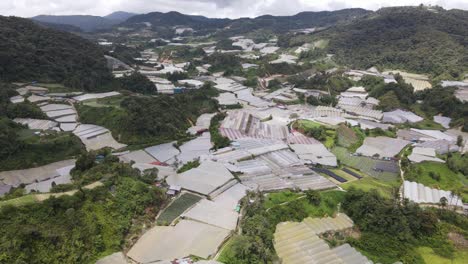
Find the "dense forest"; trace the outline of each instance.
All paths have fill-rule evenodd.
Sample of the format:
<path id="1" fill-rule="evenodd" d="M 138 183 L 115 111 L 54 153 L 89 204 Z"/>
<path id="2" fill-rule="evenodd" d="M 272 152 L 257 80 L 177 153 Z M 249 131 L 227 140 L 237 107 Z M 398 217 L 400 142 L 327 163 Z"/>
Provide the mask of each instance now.
<path id="1" fill-rule="evenodd" d="M 209 97 L 216 96 L 217 91 L 210 87 L 205 86 L 200 89 L 191 91 L 173 96 L 164 95 L 160 95 L 156 97 L 127 97 L 117 106 L 102 107 L 97 110 L 93 107 L 82 105 L 77 106 L 81 122 L 100 125 L 110 129 L 117 140 L 127 144 L 150 144 L 161 143 L 167 141 L 176 140 L 187 137 L 186 130 L 195 122 L 200 114 L 216 112 L 217 108 L 217 102 Z"/>
<path id="2" fill-rule="evenodd" d="M 14 17 L 6 17 L 0 16 L 0 62 L 0 81 L 8 82 L 21 81 L 25 82 L 38 81 L 64 84 L 69 87 L 89 91 L 102 91 L 112 89 L 113 77 L 107 66 L 102 50 L 91 42 L 72 34 L 47 28 L 36 24 L 30 20 Z"/>
<path id="3" fill-rule="evenodd" d="M 337 62 L 353 67 L 366 69 L 375 66 L 379 66 L 394 69 L 402 69 L 418 73 L 430 73 L 435 76 L 445 74 L 454 78 L 459 78 L 461 73 L 468 68 L 468 28 L 467 11 L 437 9 L 436 11 L 428 10 L 426 6 L 415 7 L 383 8 L 364 19 L 357 20 L 349 25 L 338 26 L 323 32 L 321 36 L 330 39 L 328 50 L 336 55 Z"/>

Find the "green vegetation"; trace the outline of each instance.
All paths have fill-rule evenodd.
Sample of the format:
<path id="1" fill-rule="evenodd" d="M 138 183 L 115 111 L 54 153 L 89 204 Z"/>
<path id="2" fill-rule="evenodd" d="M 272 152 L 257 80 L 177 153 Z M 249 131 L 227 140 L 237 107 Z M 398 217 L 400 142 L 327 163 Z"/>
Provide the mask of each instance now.
<path id="1" fill-rule="evenodd" d="M 214 116 L 211 120 L 209 131 L 210 131 L 211 138 L 212 144 L 213 142 L 213 147 L 215 150 L 226 147 L 230 145 L 230 141 L 229 138 L 225 137 L 220 134 L 219 129 L 222 120 L 226 117 L 226 113 L 218 113 L 218 114 Z"/>
<path id="2" fill-rule="evenodd" d="M 199 166 L 200 166 L 200 162 L 197 160 L 193 160 L 195 161 L 190 161 L 184 164 L 182 167 L 177 170 L 177 173 L 182 173 L 191 169 L 196 168 Z"/>
<path id="3" fill-rule="evenodd" d="M 425 263 L 436 264 L 461 264 L 465 263 L 468 257 L 468 251 L 464 250 L 462 251 L 458 251 L 454 253 L 454 258 L 450 259 L 450 258 L 443 257 L 437 254 L 432 248 L 428 247 L 421 247 L 417 248 L 417 253 L 419 253 L 423 259 Z"/>
<path id="4" fill-rule="evenodd" d="M 428 113 L 428 115 L 433 116 L 440 113 L 448 117 L 452 118 L 451 124 L 457 126 L 462 126 L 462 130 L 466 132 L 468 131 L 468 103 L 463 103 L 454 96 L 455 88 L 443 88 L 439 86 L 427 90 L 422 92 L 419 96 L 423 101 L 421 108 L 424 112 Z"/>
<path id="5" fill-rule="evenodd" d="M 184 212 L 189 208 L 201 200 L 201 197 L 193 194 L 188 193 L 184 193 L 178 197 L 166 208 L 164 210 L 158 217 L 157 221 L 159 225 L 167 225 L 171 223 Z"/>
<path id="6" fill-rule="evenodd" d="M 153 82 L 152 82 L 145 76 L 137 72 L 135 72 L 130 75 L 127 75 L 123 77 L 118 79 L 120 85 L 122 89 L 128 90 L 134 92 L 145 94 L 155 94 L 157 91 L 155 86 Z"/>
<path id="7" fill-rule="evenodd" d="M 139 172 L 133 169 L 128 165 L 116 163 L 107 164 L 97 168 L 106 169 L 104 185 L 90 190 L 81 188 L 72 196 L 66 195 L 55 198 L 50 198 L 40 203 L 30 203 L 20 207 L 2 206 L 0 210 L 1 235 L 0 248 L 0 263 L 93 263 L 99 258 L 120 250 L 125 244 L 127 236 L 139 232 L 143 222 L 148 222 L 154 218 L 165 198 L 163 191 L 139 180 Z"/>
<path id="8" fill-rule="evenodd" d="M 365 177 L 361 179 L 349 182 L 340 185 L 343 189 L 348 190 L 352 188 L 368 192 L 375 189 L 381 196 L 387 198 L 391 198 L 395 193 L 398 189 L 400 185 L 400 181 L 381 181 L 371 177 Z"/>
<path id="9" fill-rule="evenodd" d="M 292 127 L 307 136 L 312 137 L 320 141 L 328 148 L 333 148 L 337 139 L 337 135 L 335 129 L 330 128 L 322 125 L 316 122 L 311 121 L 307 120 L 300 120 L 295 122 Z"/>
<path id="10" fill-rule="evenodd" d="M 353 86 L 354 83 L 348 78 L 341 75 L 341 72 L 331 74 L 324 72 L 318 72 L 311 76 L 308 74 L 297 74 L 289 77 L 288 82 L 298 87 L 305 89 L 314 89 L 323 91 L 330 92 L 332 96 L 335 96 Z M 335 104 L 337 103 L 334 97 L 325 97 L 324 99 L 319 100 L 319 103 L 326 105 Z"/>
<path id="11" fill-rule="evenodd" d="M 103 53 L 96 45 L 76 35 L 60 31 L 53 30 L 36 24 L 30 20 L 16 17 L 0 17 L 0 42 L 2 46 L 0 53 L 2 60 L 0 71 L 1 81 L 11 82 L 16 81 L 36 81 L 61 83 L 68 87 L 89 91 L 99 91 L 110 90 L 114 81 L 111 73 L 107 67 L 107 63 Z"/>
<path id="12" fill-rule="evenodd" d="M 0 119 L 0 158 L 2 161 L 0 164 L 0 171 L 19 169 L 24 169 L 39 166 L 73 157 L 78 155 L 84 151 L 84 147 L 79 139 L 71 133 L 66 133 L 48 132 L 43 135 L 34 135 L 31 130 L 23 129 L 18 125 L 5 119 Z"/>
<path id="13" fill-rule="evenodd" d="M 354 189 L 349 189 L 341 206 L 346 214 L 351 217 L 361 232 L 360 238 L 348 237 L 348 242 L 375 262 L 386 263 L 392 263 L 399 261 L 406 263 L 424 263 L 424 259 L 419 252 L 419 247 L 429 247 L 440 257 L 452 259 L 456 256 L 456 249 L 448 236 L 449 231 L 459 233 L 466 237 L 466 231 L 467 219 L 455 213 L 443 210 L 423 209 L 417 205 L 406 201 L 402 204 L 394 198 L 388 199 L 382 197 L 376 191 L 366 192 Z"/>
<path id="14" fill-rule="evenodd" d="M 395 181 L 398 177 L 398 173 L 384 172 L 377 171 L 373 169 L 378 161 L 368 157 L 360 156 L 356 156 L 352 155 L 349 151 L 342 147 L 335 147 L 330 151 L 335 154 L 340 163 L 349 166 L 358 170 L 377 179 L 389 182 Z"/>
<path id="15" fill-rule="evenodd" d="M 159 95 L 155 97 L 127 97 L 120 102 L 120 107 L 101 107 L 96 110 L 96 108 L 84 105 L 76 105 L 78 110 L 81 122 L 103 126 L 111 130 L 114 137 L 120 142 L 130 145 L 138 145 L 142 146 L 167 142 L 187 138 L 186 130 L 195 122 L 199 115 L 217 111 L 217 103 L 210 97 L 217 94 L 212 87 L 205 87 L 186 93 L 172 96 L 164 95 Z"/>
<path id="16" fill-rule="evenodd" d="M 242 234 L 234 237 L 226 246 L 223 250 L 218 260 L 227 264 L 239 264 L 270 263 L 274 260 L 277 260 L 272 243 L 273 235 L 277 224 L 286 221 L 301 221 L 305 218 L 310 216 L 317 217 L 330 216 L 336 212 L 338 205 L 342 200 L 345 192 L 335 191 L 320 192 L 320 205 L 314 205 L 317 200 L 313 200 L 311 204 L 306 194 L 287 192 L 271 193 L 266 198 L 260 193 L 249 193 L 242 203 L 245 212 L 244 217 L 241 222 Z M 255 200 L 251 204 L 249 200 Z"/>
<path id="17" fill-rule="evenodd" d="M 467 68 L 464 60 L 468 54 L 464 40 L 468 34 L 467 12 L 460 10 L 444 10 L 438 7 L 437 12 L 433 12 L 424 7 L 396 7 L 394 8 L 383 8 L 363 19 L 356 20 L 352 23 L 340 26 L 328 31 L 324 31 L 321 37 L 330 39 L 327 52 L 335 54 L 336 62 L 356 68 L 366 69 L 375 66 L 379 66 L 383 68 L 400 69 L 418 73 L 430 73 L 437 77 L 443 75 L 453 78 L 458 78 Z"/>
<path id="18" fill-rule="evenodd" d="M 355 130 L 343 124 L 340 124 L 336 131 L 337 133 L 337 144 L 343 147 L 347 148 L 358 143 L 360 139 L 358 135 L 355 131 Z"/>

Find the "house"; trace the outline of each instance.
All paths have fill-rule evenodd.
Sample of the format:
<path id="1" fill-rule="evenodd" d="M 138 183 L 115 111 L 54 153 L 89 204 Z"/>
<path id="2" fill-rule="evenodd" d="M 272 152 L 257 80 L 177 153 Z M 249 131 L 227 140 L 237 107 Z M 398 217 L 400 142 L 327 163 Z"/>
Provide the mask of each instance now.
<path id="1" fill-rule="evenodd" d="M 180 193 L 182 187 L 177 185 L 170 185 L 167 192 L 165 193 L 168 195 L 173 196 L 179 193 Z"/>

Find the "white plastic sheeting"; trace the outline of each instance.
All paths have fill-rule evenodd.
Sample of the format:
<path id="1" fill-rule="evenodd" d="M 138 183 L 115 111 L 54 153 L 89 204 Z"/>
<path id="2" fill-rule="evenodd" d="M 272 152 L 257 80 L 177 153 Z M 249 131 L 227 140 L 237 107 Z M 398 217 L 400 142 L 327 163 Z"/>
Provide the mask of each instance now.
<path id="1" fill-rule="evenodd" d="M 419 183 L 407 181 L 404 181 L 403 188 L 404 197 L 416 203 L 439 204 L 442 197 L 446 197 L 448 205 L 459 206 L 463 206 L 462 199 L 459 197 L 453 194 L 449 191 L 441 190 L 430 188 Z"/>

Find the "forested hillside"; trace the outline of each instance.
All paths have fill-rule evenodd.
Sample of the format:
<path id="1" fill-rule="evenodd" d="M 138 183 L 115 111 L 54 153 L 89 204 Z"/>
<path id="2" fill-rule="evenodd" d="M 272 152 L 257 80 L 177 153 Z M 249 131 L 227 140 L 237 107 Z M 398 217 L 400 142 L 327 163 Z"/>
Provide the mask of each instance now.
<path id="1" fill-rule="evenodd" d="M 83 15 L 58 16 L 45 15 L 39 15 L 30 19 L 37 21 L 48 23 L 58 24 L 71 25 L 77 27 L 86 32 L 91 32 L 99 30 L 110 29 L 112 26 L 121 22 L 121 20 L 116 20 L 104 17 L 97 16 Z"/>
<path id="2" fill-rule="evenodd" d="M 0 16 L 0 81 L 8 82 L 21 81 L 34 81 L 62 83 L 69 87 L 90 91 L 98 91 L 111 89 L 113 78 L 108 68 L 103 52 L 94 44 L 86 40 L 72 34 L 47 28 L 40 26 L 29 20 L 21 18 Z"/>
<path id="3" fill-rule="evenodd" d="M 302 12 L 293 16 L 279 16 L 265 15 L 254 18 L 226 19 L 221 19 L 209 18 L 201 16 L 192 16 L 183 14 L 176 12 L 170 12 L 166 13 L 156 12 L 133 16 L 122 24 L 128 26 L 136 25 L 146 22 L 150 22 L 155 31 L 161 30 L 161 27 L 184 26 L 191 27 L 197 30 L 204 32 L 209 29 L 214 30 L 219 30 L 218 33 L 224 35 L 232 35 L 249 32 L 255 30 L 271 30 L 275 32 L 284 32 L 294 29 L 329 26 L 341 22 L 350 21 L 365 15 L 372 11 L 362 9 L 343 9 L 345 10 L 314 12 Z"/>
<path id="4" fill-rule="evenodd" d="M 364 19 L 357 20 L 349 25 L 339 26 L 324 32 L 323 36 L 330 38 L 329 47 L 329 52 L 336 54 L 336 60 L 340 63 L 359 68 L 368 68 L 374 66 L 380 66 L 393 69 L 404 69 L 412 72 L 431 73 L 436 76 L 447 72 L 456 78 L 464 70 L 468 68 L 468 12 L 459 10 L 446 10 L 440 9 L 434 10 L 422 7 L 409 7 L 387 8 L 382 9 Z"/>

